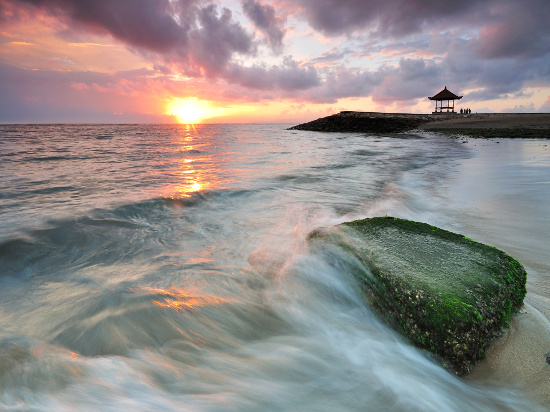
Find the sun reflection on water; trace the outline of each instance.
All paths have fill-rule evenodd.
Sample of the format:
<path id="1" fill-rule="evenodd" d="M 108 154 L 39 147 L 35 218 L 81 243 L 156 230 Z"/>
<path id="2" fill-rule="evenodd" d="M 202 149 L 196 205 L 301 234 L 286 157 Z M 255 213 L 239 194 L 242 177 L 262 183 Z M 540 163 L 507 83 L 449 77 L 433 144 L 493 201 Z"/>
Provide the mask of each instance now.
<path id="1" fill-rule="evenodd" d="M 193 125 L 186 125 L 181 127 L 176 143 L 173 150 L 185 156 L 183 159 L 178 159 L 175 165 L 176 169 L 170 173 L 177 178 L 177 183 L 169 188 L 170 193 L 164 196 L 167 198 L 178 199 L 189 197 L 198 192 L 207 190 L 210 184 L 206 177 L 213 174 L 208 166 L 212 162 L 208 155 L 203 155 L 205 143 L 201 141 L 199 130 Z"/>
<path id="2" fill-rule="evenodd" d="M 227 299 L 209 295 L 203 294 L 199 292 L 186 289 L 173 287 L 168 289 L 154 288 L 145 288 L 145 291 L 153 295 L 160 295 L 158 299 L 151 300 L 153 301 L 151 302 L 160 307 L 167 308 L 172 308 L 178 312 L 183 311 L 190 311 L 208 305 L 214 305 L 227 302 Z"/>
<path id="3" fill-rule="evenodd" d="M 159 149 L 156 172 L 161 174 L 158 180 L 164 183 L 159 194 L 167 199 L 178 200 L 194 197 L 200 194 L 228 189 L 244 171 L 240 169 L 241 159 L 251 154 L 240 151 L 235 137 L 219 136 L 218 129 L 207 125 L 181 125 L 174 128 L 168 144 Z"/>
<path id="4" fill-rule="evenodd" d="M 194 182 L 190 187 L 191 191 L 195 192 L 200 191 L 203 185 L 197 182 Z"/>

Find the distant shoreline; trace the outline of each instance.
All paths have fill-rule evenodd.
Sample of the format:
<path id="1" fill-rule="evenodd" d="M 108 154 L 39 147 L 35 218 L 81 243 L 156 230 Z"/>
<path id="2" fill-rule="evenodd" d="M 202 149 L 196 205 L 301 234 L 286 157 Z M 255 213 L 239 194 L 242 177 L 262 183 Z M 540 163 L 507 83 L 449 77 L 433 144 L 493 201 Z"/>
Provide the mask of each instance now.
<path id="1" fill-rule="evenodd" d="M 393 133 L 407 132 L 416 130 L 440 133 L 450 136 L 466 135 L 471 137 L 488 138 L 550 138 L 550 113 L 501 113 L 443 114 L 416 114 L 343 111 L 339 113 L 289 128 L 289 130 L 301 130 L 327 132 Z"/>

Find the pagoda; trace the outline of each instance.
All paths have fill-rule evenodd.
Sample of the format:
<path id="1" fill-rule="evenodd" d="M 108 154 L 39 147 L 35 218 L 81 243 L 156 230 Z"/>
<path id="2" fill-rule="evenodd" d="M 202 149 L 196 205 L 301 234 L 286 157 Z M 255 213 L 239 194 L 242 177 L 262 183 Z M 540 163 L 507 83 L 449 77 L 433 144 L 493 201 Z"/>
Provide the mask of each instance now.
<path id="1" fill-rule="evenodd" d="M 427 97 L 431 100 L 435 100 L 436 104 L 433 114 L 451 113 L 456 113 L 454 110 L 454 100 L 459 100 L 464 96 L 458 96 L 450 91 L 446 87 L 442 91 L 431 97 Z M 446 105 L 443 107 L 444 101 L 446 101 Z M 443 110 L 446 109 L 446 111 Z"/>

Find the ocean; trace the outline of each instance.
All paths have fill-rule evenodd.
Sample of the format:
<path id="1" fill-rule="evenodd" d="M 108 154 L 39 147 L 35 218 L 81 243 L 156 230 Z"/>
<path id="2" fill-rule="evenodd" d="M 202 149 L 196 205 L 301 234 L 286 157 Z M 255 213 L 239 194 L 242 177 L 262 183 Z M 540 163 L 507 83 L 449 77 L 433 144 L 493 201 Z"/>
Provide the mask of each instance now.
<path id="1" fill-rule="evenodd" d="M 323 133 L 286 130 L 286 125 L 0 125 L 0 411 L 374 411 L 518 411 L 547 409 L 526 387 L 495 381 L 473 381 L 451 374 L 382 323 L 361 296 L 345 261 L 353 258 L 340 249 L 327 256 L 308 247 L 307 236 L 312 230 L 366 217 L 388 215 L 425 222 L 498 247 L 524 264 L 528 272 L 527 308 L 547 320 L 550 312 L 550 153 L 547 140 L 500 139 L 451 139 L 431 134 L 374 136 L 357 133 Z"/>

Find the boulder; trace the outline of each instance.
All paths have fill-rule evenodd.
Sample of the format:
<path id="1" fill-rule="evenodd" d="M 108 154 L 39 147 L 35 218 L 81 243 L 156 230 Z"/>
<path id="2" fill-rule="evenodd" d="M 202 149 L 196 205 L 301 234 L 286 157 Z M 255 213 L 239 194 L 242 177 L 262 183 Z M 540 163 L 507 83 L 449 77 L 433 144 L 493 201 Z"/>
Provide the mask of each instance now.
<path id="1" fill-rule="evenodd" d="M 508 326 L 512 314 L 522 306 L 526 290 L 526 272 L 521 264 L 502 251 L 460 235 L 427 224 L 390 217 L 378 217 L 350 222 L 337 226 L 338 237 L 330 236 L 328 231 L 319 231 L 311 235 L 311 239 L 331 239 L 354 254 L 363 264 L 365 269 L 355 269 L 363 294 L 382 317 L 391 325 L 401 332 L 416 346 L 437 355 L 445 365 L 459 374 L 468 373 L 475 362 L 484 357 L 484 352 L 492 340 Z"/>

